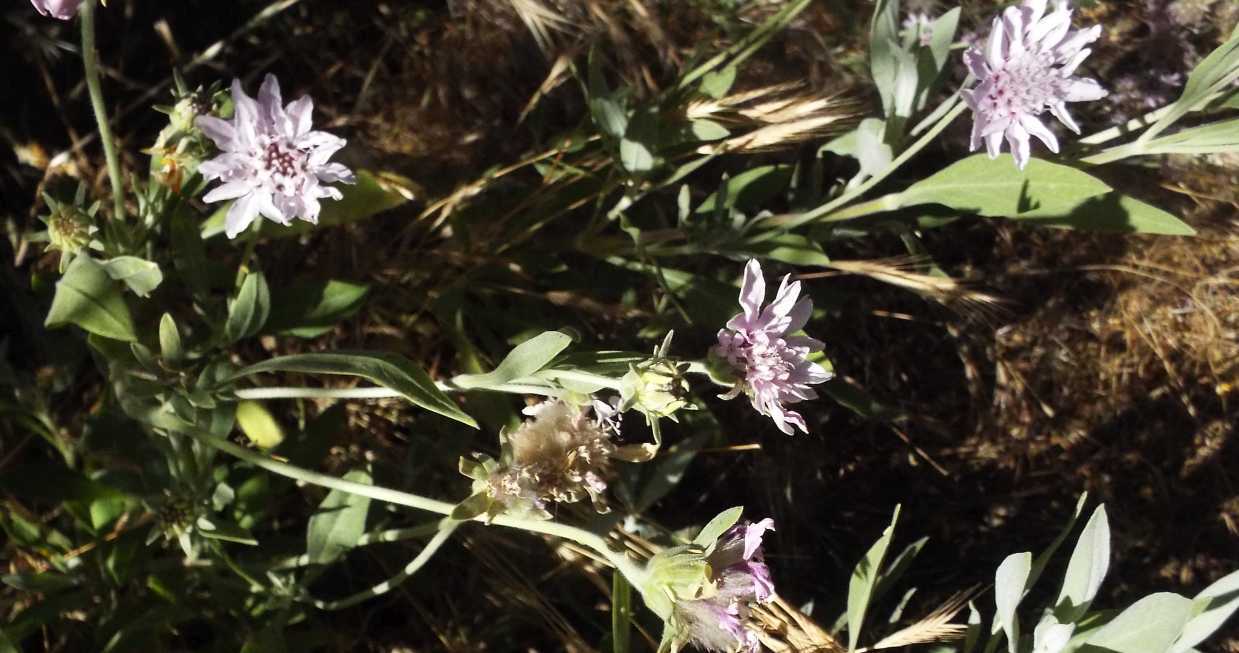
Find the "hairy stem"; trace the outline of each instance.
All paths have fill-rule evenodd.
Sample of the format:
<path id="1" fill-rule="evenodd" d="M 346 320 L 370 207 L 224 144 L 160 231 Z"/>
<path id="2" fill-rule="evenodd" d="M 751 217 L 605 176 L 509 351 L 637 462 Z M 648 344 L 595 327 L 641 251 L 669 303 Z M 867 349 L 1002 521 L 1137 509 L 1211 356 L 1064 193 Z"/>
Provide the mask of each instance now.
<path id="1" fill-rule="evenodd" d="M 95 35 L 95 0 L 87 0 L 80 7 L 82 50 L 85 78 L 105 157 L 113 198 L 113 218 L 119 221 L 125 221 L 125 200 L 123 190 L 123 177 L 115 143 L 112 135 L 102 90 Z"/>

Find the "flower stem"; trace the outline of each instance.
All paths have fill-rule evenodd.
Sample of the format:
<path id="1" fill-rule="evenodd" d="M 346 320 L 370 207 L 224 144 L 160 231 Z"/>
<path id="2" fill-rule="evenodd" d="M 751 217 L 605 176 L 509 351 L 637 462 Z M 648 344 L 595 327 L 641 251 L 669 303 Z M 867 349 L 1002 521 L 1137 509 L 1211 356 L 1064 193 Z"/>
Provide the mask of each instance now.
<path id="1" fill-rule="evenodd" d="M 882 170 L 863 183 L 847 191 L 838 197 L 816 208 L 801 214 L 770 218 L 766 223 L 787 229 L 792 229 L 827 216 L 860 196 L 887 178 L 935 139 L 948 126 L 967 109 L 967 105 L 961 102 L 941 118 L 937 123 Z"/>
<path id="2" fill-rule="evenodd" d="M 200 430 L 187 430 L 182 432 L 207 445 L 273 473 L 309 484 L 442 515 L 451 515 L 456 506 L 447 502 L 384 487 L 358 483 L 294 466 L 254 452 L 225 439 Z M 500 515 L 490 518 L 480 515 L 472 519 L 510 528 L 549 535 L 573 541 L 598 553 L 628 578 L 629 582 L 638 587 L 642 586 L 647 573 L 644 568 L 621 553 L 613 551 L 602 536 L 584 529 L 552 521 L 521 518 L 509 515 Z"/>
<path id="3" fill-rule="evenodd" d="M 115 142 L 111 131 L 101 85 L 95 34 L 95 0 L 88 0 L 82 4 L 80 8 L 82 48 L 85 78 L 105 157 L 113 198 L 113 217 L 118 221 L 125 221 L 125 200 L 123 190 L 123 178 Z"/>

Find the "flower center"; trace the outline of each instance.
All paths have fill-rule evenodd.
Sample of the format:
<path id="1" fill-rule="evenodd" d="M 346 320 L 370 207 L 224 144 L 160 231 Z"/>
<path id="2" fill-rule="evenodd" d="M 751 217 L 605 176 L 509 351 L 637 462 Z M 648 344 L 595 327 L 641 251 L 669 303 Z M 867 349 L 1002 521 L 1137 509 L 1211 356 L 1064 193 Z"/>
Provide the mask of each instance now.
<path id="1" fill-rule="evenodd" d="M 1017 59 L 1008 62 L 1000 69 L 995 71 L 989 81 L 991 85 L 984 99 L 993 113 L 1014 118 L 1022 114 L 1038 115 L 1048 108 L 1049 103 L 1063 95 L 1062 80 L 1053 56 L 1047 52 L 1028 52 Z"/>
<path id="2" fill-rule="evenodd" d="M 267 142 L 265 146 L 260 151 L 258 158 L 263 171 L 270 179 L 273 187 L 278 192 L 291 194 L 300 191 L 307 169 L 307 157 L 304 152 L 294 147 L 283 139 L 274 139 Z"/>

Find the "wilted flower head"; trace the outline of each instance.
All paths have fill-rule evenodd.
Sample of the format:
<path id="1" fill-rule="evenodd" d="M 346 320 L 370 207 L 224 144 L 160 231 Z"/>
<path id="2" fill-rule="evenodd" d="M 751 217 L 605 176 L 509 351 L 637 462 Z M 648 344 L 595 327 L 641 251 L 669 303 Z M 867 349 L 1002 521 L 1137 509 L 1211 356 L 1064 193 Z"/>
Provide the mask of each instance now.
<path id="1" fill-rule="evenodd" d="M 1067 110 L 1066 103 L 1098 100 L 1108 94 L 1094 79 L 1073 76 L 1076 69 L 1091 52 L 1086 46 L 1101 35 L 1101 26 L 1071 31 L 1071 10 L 1066 0 L 1056 0 L 1054 10 L 1046 14 L 1047 0 L 1024 0 L 1019 6 L 1008 8 L 994 20 L 987 41 L 973 46 L 964 53 L 965 62 L 979 82 L 973 89 L 963 91 L 962 97 L 975 114 L 970 146 L 975 151 L 983 140 L 991 159 L 998 156 L 1004 135 L 1021 170 L 1030 159 L 1030 135 L 1039 139 L 1053 152 L 1060 150 L 1057 138 L 1038 117 L 1047 110 L 1072 131 L 1079 134 L 1079 128 Z"/>
<path id="2" fill-rule="evenodd" d="M 506 468 L 488 478 L 488 492 L 492 500 L 502 504 L 521 505 L 543 512 L 549 502 L 572 503 L 589 496 L 598 512 L 608 512 L 603 494 L 612 473 L 611 458 L 616 450 L 609 434 L 618 429 L 618 419 L 608 404 L 600 413 L 596 408 L 573 405 L 561 400 L 551 400 L 525 409 L 524 413 L 532 417 L 511 433 L 503 435 Z"/>
<path id="3" fill-rule="evenodd" d="M 755 524 L 746 522 L 730 527 L 713 545 L 703 557 L 694 557 L 692 547 L 678 547 L 656 557 L 651 562 L 651 576 L 658 585 L 660 575 L 671 579 L 650 589 L 667 593 L 673 598 L 666 626 L 670 634 L 665 638 L 673 652 L 689 642 L 705 650 L 718 653 L 732 653 L 738 651 L 757 652 L 760 646 L 759 638 L 750 621 L 751 605 L 771 601 L 775 593 L 769 569 L 764 562 L 761 546 L 765 531 L 773 529 L 773 521 L 767 518 Z M 653 597 L 656 605 L 662 597 Z"/>
<path id="4" fill-rule="evenodd" d="M 747 263 L 739 299 L 743 312 L 734 317 L 718 333 L 718 344 L 711 351 L 712 356 L 724 363 L 738 378 L 731 392 L 723 397 L 732 398 L 743 392 L 748 395 L 755 410 L 771 418 L 782 432 L 793 435 L 793 425 L 807 433 L 807 426 L 801 414 L 786 409 L 786 405 L 818 397 L 809 386 L 829 380 L 832 375 L 820 365 L 807 359 L 808 354 L 823 350 L 823 343 L 805 335 L 790 335 L 804 328 L 813 309 L 810 298 L 800 298 L 800 281 L 790 282 L 790 274 L 783 277 L 773 302 L 763 308 L 766 291 L 760 263 L 754 259 Z"/>
<path id="5" fill-rule="evenodd" d="M 62 20 L 68 20 L 74 17 L 79 10 L 82 0 L 32 0 L 33 5 L 39 13 L 45 16 L 50 16 Z"/>
<path id="6" fill-rule="evenodd" d="M 236 200 L 226 217 L 225 230 L 230 239 L 243 231 L 260 215 L 285 226 L 295 219 L 316 223 L 321 209 L 320 198 L 340 199 L 342 195 L 338 189 L 324 185 L 336 182 L 355 183 L 354 174 L 341 163 L 329 163 L 328 159 L 346 144 L 345 140 L 328 133 L 311 129 L 312 100 L 307 95 L 283 106 L 278 81 L 268 73 L 260 89 L 257 102 L 245 93 L 239 80 L 234 80 L 231 88 L 235 109 L 233 120 L 227 121 L 211 116 L 199 116 L 195 123 L 222 150 L 219 156 L 202 164 L 198 169 L 205 179 L 223 181 L 203 198 L 206 202 Z"/>

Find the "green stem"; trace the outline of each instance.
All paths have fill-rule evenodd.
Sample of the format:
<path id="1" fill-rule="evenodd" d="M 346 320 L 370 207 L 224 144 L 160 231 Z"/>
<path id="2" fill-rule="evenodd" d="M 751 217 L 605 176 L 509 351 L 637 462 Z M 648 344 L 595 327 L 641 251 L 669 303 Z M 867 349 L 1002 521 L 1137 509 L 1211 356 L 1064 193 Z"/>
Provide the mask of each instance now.
<path id="1" fill-rule="evenodd" d="M 234 393 L 237 398 L 243 400 L 302 399 L 382 399 L 403 397 L 402 393 L 383 387 L 334 388 L 290 387 L 259 387 L 239 389 Z M 436 382 L 436 388 L 446 392 L 462 392 L 480 390 L 518 394 L 529 394 L 545 396 L 555 396 L 559 394 L 558 389 L 543 385 L 512 383 L 482 388 L 462 388 L 450 382 Z"/>
<path id="2" fill-rule="evenodd" d="M 253 257 L 262 227 L 263 216 L 256 216 L 247 233 L 245 246 L 240 263 L 238 267 L 235 282 L 235 286 L 239 289 L 249 271 L 249 265 Z"/>
<path id="3" fill-rule="evenodd" d="M 897 157 L 884 169 L 863 183 L 849 190 L 833 200 L 802 214 L 770 218 L 767 223 L 787 229 L 792 229 L 828 215 L 860 196 L 884 180 L 928 145 L 957 118 L 967 109 L 967 104 L 960 103 L 947 113 L 930 129 Z"/>
<path id="4" fill-rule="evenodd" d="M 270 458 L 203 431 L 188 430 L 183 432 L 200 442 L 273 473 L 309 484 L 442 515 L 451 515 L 456 506 L 451 503 L 384 487 L 358 483 L 305 469 Z M 641 587 L 647 574 L 645 569 L 619 552 L 613 551 L 602 536 L 584 529 L 556 522 L 521 518 L 509 515 L 500 515 L 490 518 L 481 514 L 471 520 L 568 539 L 593 550 L 602 556 L 629 579 L 636 587 Z"/>
<path id="5" fill-rule="evenodd" d="M 88 0 L 81 5 L 80 12 L 82 32 L 82 54 L 86 81 L 97 125 L 101 143 L 104 151 L 113 198 L 113 218 L 119 221 L 125 221 L 125 200 L 123 190 L 123 178 L 116 147 L 109 123 L 101 85 L 95 34 L 95 0 Z"/>

